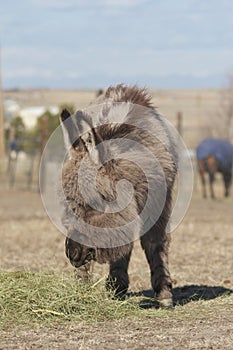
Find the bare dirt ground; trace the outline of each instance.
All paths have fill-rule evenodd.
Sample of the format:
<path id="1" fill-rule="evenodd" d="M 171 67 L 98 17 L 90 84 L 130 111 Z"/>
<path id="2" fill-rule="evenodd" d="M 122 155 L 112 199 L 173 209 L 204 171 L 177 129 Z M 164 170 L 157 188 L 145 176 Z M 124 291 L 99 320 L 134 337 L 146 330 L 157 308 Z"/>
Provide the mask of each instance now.
<path id="1" fill-rule="evenodd" d="M 172 235 L 172 240 L 170 256 L 170 268 L 173 280 L 174 292 L 174 298 L 177 304 L 174 310 L 163 318 L 159 312 L 157 317 L 150 317 L 150 307 L 148 307 L 148 317 L 129 318 L 113 322 L 107 322 L 91 324 L 76 324 L 72 323 L 56 324 L 49 326 L 35 325 L 31 327 L 17 326 L 12 325 L 9 329 L 3 329 L 0 334 L 0 349 L 139 349 L 210 349 L 233 349 L 233 214 L 233 201 L 222 197 L 222 189 L 219 184 L 217 200 L 202 200 L 199 187 L 194 192 L 190 207 L 184 220 Z M 73 270 L 64 253 L 64 236 L 60 234 L 46 216 L 38 193 L 32 193 L 16 189 L 10 191 L 0 190 L 0 252 L 1 256 L 0 269 L 6 271 L 42 271 L 69 272 Z M 130 266 L 130 290 L 136 292 L 145 290 L 150 294 L 150 283 L 148 267 L 140 245 L 136 243 Z M 107 266 L 95 265 L 93 279 L 102 276 L 107 273 Z"/>

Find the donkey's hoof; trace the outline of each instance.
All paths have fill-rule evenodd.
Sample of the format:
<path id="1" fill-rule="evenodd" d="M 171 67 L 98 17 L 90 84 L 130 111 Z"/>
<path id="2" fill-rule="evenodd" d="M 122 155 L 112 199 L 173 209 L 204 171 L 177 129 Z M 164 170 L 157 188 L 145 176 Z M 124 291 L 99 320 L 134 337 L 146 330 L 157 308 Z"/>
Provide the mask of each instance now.
<path id="1" fill-rule="evenodd" d="M 161 307 L 166 308 L 168 309 L 173 308 L 173 300 L 172 293 L 170 288 L 165 288 L 162 290 L 155 296 L 160 306 Z"/>
<path id="2" fill-rule="evenodd" d="M 162 308 L 171 309 L 175 306 L 173 306 L 173 302 L 172 298 L 168 298 L 170 299 L 158 299 L 158 302 L 159 304 Z"/>

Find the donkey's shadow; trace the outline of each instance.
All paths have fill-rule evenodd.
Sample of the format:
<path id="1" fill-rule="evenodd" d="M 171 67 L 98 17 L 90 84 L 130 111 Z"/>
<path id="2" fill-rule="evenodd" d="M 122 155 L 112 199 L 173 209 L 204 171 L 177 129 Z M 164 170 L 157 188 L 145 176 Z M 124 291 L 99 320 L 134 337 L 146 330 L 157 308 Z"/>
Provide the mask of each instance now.
<path id="1" fill-rule="evenodd" d="M 184 285 L 186 286 L 173 288 L 173 297 L 174 305 L 183 305 L 187 304 L 192 301 L 203 300 L 210 300 L 225 295 L 229 295 L 233 293 L 233 290 L 219 286 L 194 285 Z M 153 290 L 144 290 L 144 291 L 132 293 L 128 293 L 128 297 L 134 297 L 132 296 L 141 297 L 143 298 L 140 302 L 140 307 L 145 309 L 155 307 L 159 307 L 158 302 L 153 297 Z"/>

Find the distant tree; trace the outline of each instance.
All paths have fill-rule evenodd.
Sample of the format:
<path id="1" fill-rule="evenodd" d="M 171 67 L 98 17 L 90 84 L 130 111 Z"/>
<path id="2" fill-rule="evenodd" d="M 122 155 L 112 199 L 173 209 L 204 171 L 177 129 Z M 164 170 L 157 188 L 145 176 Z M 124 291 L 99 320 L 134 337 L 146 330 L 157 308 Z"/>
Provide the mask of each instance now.
<path id="1" fill-rule="evenodd" d="M 43 125 L 43 119 L 46 118 L 47 118 L 47 123 L 46 121 L 47 126 L 46 139 L 50 139 L 49 138 L 53 132 L 59 125 L 60 124 L 59 117 L 61 113 L 62 110 L 66 108 L 67 109 L 69 110 L 71 114 L 73 114 L 75 110 L 74 106 L 71 104 L 63 104 L 59 106 L 59 110 L 58 114 L 54 114 L 52 113 L 48 110 L 43 113 L 40 117 L 38 117 L 36 126 L 35 127 L 34 132 L 37 137 L 40 137 L 42 131 Z"/>
<path id="2" fill-rule="evenodd" d="M 29 153 L 33 153 L 41 151 L 41 146 L 42 142 L 46 142 L 57 127 L 60 123 L 59 118 L 61 112 L 64 108 L 68 109 L 73 114 L 76 108 L 71 104 L 63 104 L 59 106 L 59 112 L 56 114 L 51 113 L 49 110 L 45 111 L 42 115 L 38 117 L 35 127 L 32 129 L 26 129 L 25 125 L 21 117 L 17 117 L 12 120 L 6 133 L 7 148 L 11 139 L 17 140 L 17 141 L 20 146 L 20 148 Z M 61 137 L 61 141 L 58 142 L 62 142 L 62 134 Z"/>
<path id="3" fill-rule="evenodd" d="M 227 84 L 226 88 L 222 90 L 220 97 L 219 108 L 217 111 L 215 116 L 211 123 L 212 127 L 211 126 L 212 136 L 228 140 L 232 142 L 233 142 L 233 72 L 227 75 Z"/>
<path id="4" fill-rule="evenodd" d="M 9 150 L 9 148 L 14 147 L 20 151 L 23 147 L 23 140 L 25 136 L 26 130 L 26 128 L 22 118 L 20 116 L 16 116 L 18 117 L 13 118 L 5 130 L 5 145 L 7 150 Z"/>
<path id="5" fill-rule="evenodd" d="M 18 116 L 12 120 L 10 124 L 10 128 L 13 130 L 14 134 L 14 138 L 17 139 L 22 138 L 25 133 L 25 125 L 23 121 L 22 117 Z"/>
<path id="6" fill-rule="evenodd" d="M 47 123 L 46 138 L 48 139 L 52 133 L 56 128 L 59 124 L 59 119 L 58 115 L 54 114 L 47 110 L 41 116 L 37 118 L 37 122 L 35 128 L 34 127 L 34 132 L 36 136 L 40 137 L 42 130 L 43 125 L 43 121 L 46 117 L 47 119 Z"/>
<path id="7" fill-rule="evenodd" d="M 60 123 L 59 118 L 60 115 L 62 110 L 66 108 L 67 109 L 73 114 L 75 110 L 75 107 L 71 104 L 67 104 L 65 103 L 59 106 L 59 112 L 56 114 L 51 113 L 49 110 L 45 111 L 41 116 L 37 118 L 37 122 L 36 125 L 32 131 L 28 132 L 28 136 L 35 141 L 36 139 L 36 145 L 37 149 L 41 151 L 44 147 L 46 142 L 54 131 L 58 127 Z M 63 143 L 62 137 L 62 133 L 58 131 L 57 138 L 57 143 Z M 54 145 L 54 150 L 56 147 L 56 142 Z"/>

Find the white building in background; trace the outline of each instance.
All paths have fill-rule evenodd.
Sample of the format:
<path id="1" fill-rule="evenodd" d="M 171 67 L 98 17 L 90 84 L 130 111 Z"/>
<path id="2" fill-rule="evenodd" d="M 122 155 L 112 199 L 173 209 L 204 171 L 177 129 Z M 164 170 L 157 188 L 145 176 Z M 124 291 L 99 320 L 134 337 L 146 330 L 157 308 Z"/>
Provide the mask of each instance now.
<path id="1" fill-rule="evenodd" d="M 3 102 L 4 121 L 4 123 L 7 127 L 11 121 L 13 119 L 19 114 L 20 108 L 19 104 L 14 100 L 10 99 L 4 99 Z"/>
<path id="2" fill-rule="evenodd" d="M 18 114 L 20 110 L 20 106 L 19 105 L 15 100 L 9 99 L 4 99 L 3 103 L 3 107 L 4 111 L 8 112 L 12 117 L 16 117 Z"/>
<path id="3" fill-rule="evenodd" d="M 49 108 L 42 106 L 34 106 L 23 108 L 21 108 L 19 104 L 14 100 L 10 99 L 6 99 L 3 101 L 4 115 L 5 123 L 8 125 L 14 117 L 20 116 L 22 118 L 26 128 L 29 129 L 33 128 L 36 124 L 38 116 L 39 117 L 47 111 L 48 111 L 52 114 L 58 114 L 59 110 L 58 106 L 50 106 Z"/>
<path id="4" fill-rule="evenodd" d="M 48 108 L 43 107 L 45 106 L 34 106 L 36 107 L 31 106 L 33 107 L 28 107 L 20 110 L 18 114 L 23 120 L 24 124 L 27 129 L 32 129 L 36 124 L 38 116 L 39 117 L 47 111 L 48 111 L 53 114 L 58 114 L 59 110 L 60 109 L 56 106 L 51 106 Z"/>

